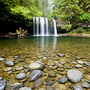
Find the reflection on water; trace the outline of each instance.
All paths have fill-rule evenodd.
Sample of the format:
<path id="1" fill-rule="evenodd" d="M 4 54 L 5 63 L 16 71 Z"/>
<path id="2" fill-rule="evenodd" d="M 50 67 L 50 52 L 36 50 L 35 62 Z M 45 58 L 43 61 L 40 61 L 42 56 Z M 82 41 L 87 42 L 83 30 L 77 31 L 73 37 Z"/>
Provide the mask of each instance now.
<path id="1" fill-rule="evenodd" d="M 57 41 L 57 36 L 50 37 L 46 36 L 48 37 L 44 36 L 46 37 L 43 36 L 41 37 L 35 37 L 37 38 L 37 42 L 35 39 L 35 41 L 37 45 L 35 46 L 40 47 L 41 45 L 41 50 L 44 51 L 45 47 L 48 47 L 49 45 L 53 48 L 51 49 L 56 49 Z"/>

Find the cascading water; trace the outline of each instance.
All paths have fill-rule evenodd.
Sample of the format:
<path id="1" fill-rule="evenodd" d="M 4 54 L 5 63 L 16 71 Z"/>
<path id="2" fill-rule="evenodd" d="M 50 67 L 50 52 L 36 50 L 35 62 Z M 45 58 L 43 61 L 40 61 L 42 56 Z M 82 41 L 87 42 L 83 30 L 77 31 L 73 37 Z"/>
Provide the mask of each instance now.
<path id="1" fill-rule="evenodd" d="M 53 19 L 54 25 L 54 35 L 57 36 L 57 32 L 56 23 L 55 19 Z"/>
<path id="2" fill-rule="evenodd" d="M 48 18 L 40 17 L 33 17 L 33 28 L 34 36 L 49 36 L 53 34 L 51 33 L 50 33 L 48 21 Z M 53 19 L 54 29 L 53 33 L 54 31 L 53 35 L 56 36 L 57 36 L 57 32 L 55 19 Z"/>

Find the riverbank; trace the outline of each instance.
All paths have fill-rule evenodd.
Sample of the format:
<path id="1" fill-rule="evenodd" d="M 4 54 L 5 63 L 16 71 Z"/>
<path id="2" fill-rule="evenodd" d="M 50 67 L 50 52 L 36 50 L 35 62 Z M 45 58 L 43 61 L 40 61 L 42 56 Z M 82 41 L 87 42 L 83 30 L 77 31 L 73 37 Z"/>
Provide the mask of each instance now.
<path id="1" fill-rule="evenodd" d="M 63 33 L 65 34 L 60 34 L 58 35 L 64 36 L 68 36 L 81 37 L 90 37 L 90 34 L 86 34 L 82 33 L 78 34 L 74 33 L 73 34 L 69 33 Z"/>

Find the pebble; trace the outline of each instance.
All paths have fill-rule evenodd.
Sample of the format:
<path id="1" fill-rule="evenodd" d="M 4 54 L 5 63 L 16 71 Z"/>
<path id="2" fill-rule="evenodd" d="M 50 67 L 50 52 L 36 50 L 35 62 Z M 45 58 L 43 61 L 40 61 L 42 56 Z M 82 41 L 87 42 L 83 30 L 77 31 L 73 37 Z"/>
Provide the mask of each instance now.
<path id="1" fill-rule="evenodd" d="M 12 67 L 8 67 L 10 68 L 6 68 L 3 70 L 7 72 L 13 69 Z"/>
<path id="2" fill-rule="evenodd" d="M 75 90 L 83 90 L 83 88 L 81 86 L 77 85 L 72 88 Z"/>
<path id="3" fill-rule="evenodd" d="M 41 77 L 42 73 L 42 71 L 40 70 L 33 70 L 30 75 L 30 81 L 32 81 L 36 80 Z"/>
<path id="4" fill-rule="evenodd" d="M 67 90 L 66 86 L 63 84 L 59 84 L 56 88 L 56 90 Z"/>
<path id="5" fill-rule="evenodd" d="M 16 79 L 21 80 L 25 78 L 26 78 L 27 75 L 24 73 L 20 73 L 16 75 Z"/>
<path id="6" fill-rule="evenodd" d="M 17 59 L 21 56 L 14 56 L 15 60 L 19 60 Z"/>
<path id="7" fill-rule="evenodd" d="M 82 59 L 80 57 L 76 57 L 77 60 Z"/>
<path id="8" fill-rule="evenodd" d="M 17 70 L 23 70 L 23 67 L 19 67 L 17 68 L 15 69 Z"/>
<path id="9" fill-rule="evenodd" d="M 79 60 L 76 61 L 80 64 L 84 64 L 84 62 Z"/>
<path id="10" fill-rule="evenodd" d="M 0 90 L 5 90 L 6 84 L 6 80 L 0 80 Z"/>
<path id="11" fill-rule="evenodd" d="M 64 54 L 58 54 L 58 56 L 63 57 L 66 55 Z"/>
<path id="12" fill-rule="evenodd" d="M 35 81 L 35 83 L 34 88 L 38 90 L 38 89 L 42 87 L 43 83 L 43 80 L 39 79 Z"/>
<path id="13" fill-rule="evenodd" d="M 82 84 L 82 87 L 85 88 L 90 88 L 90 87 L 89 83 L 88 83 L 84 81 Z"/>
<path id="14" fill-rule="evenodd" d="M 0 81 L 3 80 L 3 77 L 0 77 Z"/>
<path id="15" fill-rule="evenodd" d="M 6 59 L 4 58 L 0 58 L 0 61 L 4 61 Z"/>
<path id="16" fill-rule="evenodd" d="M 18 90 L 31 90 L 31 88 L 27 87 L 23 87 Z"/>
<path id="17" fill-rule="evenodd" d="M 14 62 L 11 60 L 10 60 L 6 62 L 5 65 L 12 66 L 14 66 Z"/>
<path id="18" fill-rule="evenodd" d="M 79 64 L 75 65 L 76 68 L 82 68 L 83 66 Z"/>
<path id="19" fill-rule="evenodd" d="M 56 82 L 54 81 L 49 81 L 51 82 L 45 82 L 47 83 L 45 84 L 50 86 L 54 84 Z"/>
<path id="20" fill-rule="evenodd" d="M 86 62 L 85 61 L 85 65 L 89 66 L 90 68 L 90 63 Z"/>
<path id="21" fill-rule="evenodd" d="M 77 83 L 80 81 L 81 81 L 81 80 L 83 76 L 83 74 L 78 70 L 74 69 L 70 69 L 67 73 L 67 75 L 68 79 L 72 82 Z"/>
<path id="22" fill-rule="evenodd" d="M 56 77 L 56 73 L 51 71 L 49 72 L 48 73 L 49 77 L 53 78 Z"/>
<path id="23" fill-rule="evenodd" d="M 37 62 L 29 64 L 30 71 L 31 70 L 36 70 L 43 69 L 43 65 L 39 63 L 35 63 Z"/>
<path id="24" fill-rule="evenodd" d="M 68 80 L 68 78 L 64 76 L 62 76 L 58 81 L 59 84 L 63 84 L 67 82 Z"/>

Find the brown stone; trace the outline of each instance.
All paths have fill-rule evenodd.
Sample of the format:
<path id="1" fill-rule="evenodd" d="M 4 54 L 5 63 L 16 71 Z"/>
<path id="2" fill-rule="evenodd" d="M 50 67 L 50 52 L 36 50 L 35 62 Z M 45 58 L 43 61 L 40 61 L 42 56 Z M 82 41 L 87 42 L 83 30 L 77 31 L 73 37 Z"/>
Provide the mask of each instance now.
<path id="1" fill-rule="evenodd" d="M 59 84 L 56 88 L 56 90 L 67 90 L 66 86 L 62 84 Z"/>
<path id="2" fill-rule="evenodd" d="M 49 77 L 53 78 L 56 77 L 56 73 L 52 71 L 51 71 L 49 72 L 48 73 Z"/>

